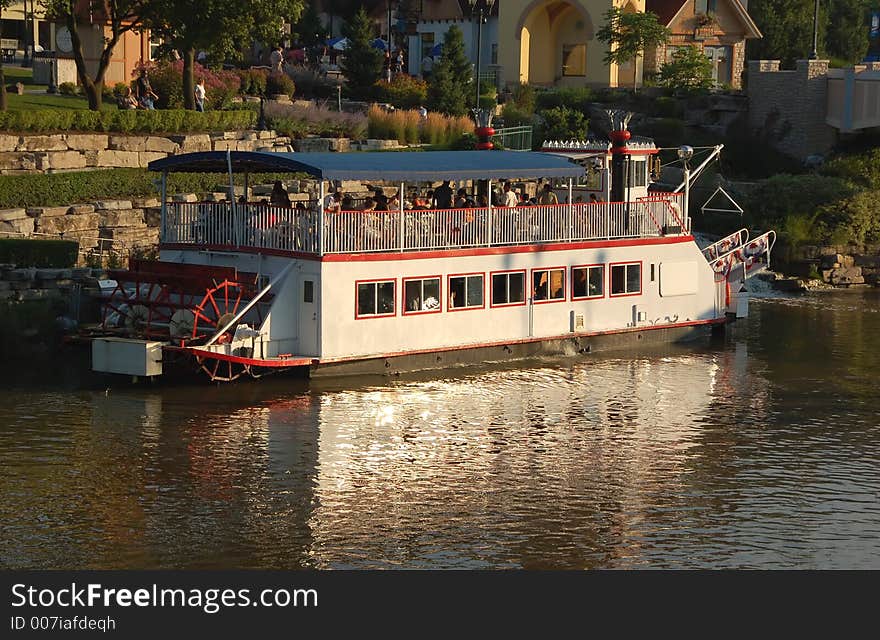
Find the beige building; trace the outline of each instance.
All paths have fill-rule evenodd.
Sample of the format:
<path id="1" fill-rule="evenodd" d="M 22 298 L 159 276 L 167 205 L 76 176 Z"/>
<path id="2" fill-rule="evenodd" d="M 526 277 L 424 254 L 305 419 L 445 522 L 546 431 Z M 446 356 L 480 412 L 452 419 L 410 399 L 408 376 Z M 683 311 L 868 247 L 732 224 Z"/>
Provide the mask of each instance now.
<path id="1" fill-rule="evenodd" d="M 499 3 L 498 57 L 504 82 L 554 86 L 624 87 L 642 84 L 644 72 L 655 72 L 677 46 L 696 44 L 712 59 L 718 83 L 739 86 L 744 60 L 744 40 L 761 36 L 740 0 L 505 0 Z M 653 11 L 674 32 L 670 44 L 647 52 L 645 56 L 624 65 L 609 65 L 604 62 L 606 46 L 596 38 L 597 31 L 603 26 L 605 14 L 612 5 L 629 12 Z"/>

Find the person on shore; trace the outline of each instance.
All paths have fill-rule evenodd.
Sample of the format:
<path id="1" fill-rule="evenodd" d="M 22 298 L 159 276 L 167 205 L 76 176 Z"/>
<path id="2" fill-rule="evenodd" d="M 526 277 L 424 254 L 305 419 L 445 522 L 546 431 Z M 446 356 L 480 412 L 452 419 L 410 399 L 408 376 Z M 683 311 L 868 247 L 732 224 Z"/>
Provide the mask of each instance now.
<path id="1" fill-rule="evenodd" d="M 128 86 L 124 95 L 120 97 L 118 104 L 118 108 L 122 110 L 127 110 L 138 109 L 139 105 L 131 86 Z"/>
<path id="2" fill-rule="evenodd" d="M 143 109 L 151 110 L 155 110 L 155 105 L 154 101 L 158 100 L 158 95 L 153 92 L 148 76 L 147 69 L 142 69 L 136 82 L 138 102 Z"/>
<path id="3" fill-rule="evenodd" d="M 422 105 L 420 105 L 418 109 L 420 117 L 423 120 L 427 120 L 428 112 L 426 108 Z"/>
<path id="4" fill-rule="evenodd" d="M 545 205 L 558 205 L 558 198 L 552 190 L 550 183 L 545 183 L 538 199 L 538 204 Z"/>
<path id="5" fill-rule="evenodd" d="M 279 45 L 274 48 L 270 54 L 269 58 L 269 62 L 272 72 L 281 72 L 283 69 L 283 63 L 284 59 L 282 47 Z"/>
<path id="6" fill-rule="evenodd" d="M 204 112 L 204 105 L 206 96 L 206 92 L 204 84 L 204 79 L 200 78 L 194 89 L 194 94 L 195 108 L 197 112 Z"/>

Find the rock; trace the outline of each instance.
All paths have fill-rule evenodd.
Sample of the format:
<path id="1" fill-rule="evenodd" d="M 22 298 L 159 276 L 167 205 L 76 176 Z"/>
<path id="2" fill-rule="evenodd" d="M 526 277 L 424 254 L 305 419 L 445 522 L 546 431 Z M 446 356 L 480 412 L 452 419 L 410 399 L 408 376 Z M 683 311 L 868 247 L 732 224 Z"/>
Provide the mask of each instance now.
<path id="1" fill-rule="evenodd" d="M 304 138 L 294 141 L 293 146 L 296 152 L 328 152 L 330 148 L 329 140 L 320 138 Z"/>
<path id="2" fill-rule="evenodd" d="M 130 167 L 135 168 L 140 167 L 140 160 L 138 151 L 118 150 L 97 151 L 97 165 L 103 167 Z"/>
<path id="3" fill-rule="evenodd" d="M 37 168 L 36 157 L 34 153 L 7 152 L 9 153 L 0 153 L 0 171 L 32 171 Z"/>
<path id="4" fill-rule="evenodd" d="M 97 230 L 100 220 L 100 215 L 96 213 L 88 214 L 70 215 L 46 218 L 37 218 L 35 226 L 37 232 L 52 234 L 60 234 L 75 231 L 81 232 L 87 230 L 93 232 L 93 235 L 97 235 Z"/>
<path id="5" fill-rule="evenodd" d="M 148 227 L 158 228 L 161 223 L 161 208 L 157 206 L 158 207 L 148 207 L 144 209 L 144 219 Z"/>
<path id="6" fill-rule="evenodd" d="M 76 215 L 88 213 L 93 213 L 95 209 L 94 205 L 90 204 L 77 204 L 69 207 L 66 215 Z"/>
<path id="7" fill-rule="evenodd" d="M 861 267 L 842 267 L 838 268 L 835 268 L 830 275 L 830 282 L 834 285 L 840 285 L 863 284 L 865 281 L 863 276 Z"/>
<path id="8" fill-rule="evenodd" d="M 58 134 L 53 135 L 30 135 L 22 136 L 21 140 L 17 148 L 20 151 L 65 151 L 69 149 L 64 135 Z"/>
<path id="9" fill-rule="evenodd" d="M 105 134 L 66 134 L 65 139 L 69 149 L 79 151 L 94 151 L 107 150 L 109 146 L 109 136 Z"/>
<path id="10" fill-rule="evenodd" d="M 774 289 L 785 292 L 802 292 L 806 290 L 804 282 L 797 278 L 781 278 L 774 281 L 773 284 Z"/>
<path id="11" fill-rule="evenodd" d="M 176 202 L 191 203 L 198 202 L 198 197 L 194 194 L 175 194 L 170 197 L 172 202 Z"/>
<path id="12" fill-rule="evenodd" d="M 139 163 L 141 167 L 147 167 L 149 163 L 155 160 L 163 159 L 169 155 L 167 153 L 159 152 L 139 152 Z"/>
<path id="13" fill-rule="evenodd" d="M 105 211 L 102 216 L 103 226 L 110 227 L 117 227 L 140 226 L 144 226 L 144 218 L 142 210 L 124 209 L 117 210 Z"/>
<path id="14" fill-rule="evenodd" d="M 158 198 L 146 197 L 148 198 L 132 198 L 132 208 L 149 208 L 160 207 L 160 202 Z"/>
<path id="15" fill-rule="evenodd" d="M 69 207 L 65 206 L 58 206 L 56 207 L 31 207 L 27 209 L 28 216 L 35 218 L 46 218 L 67 215 Z"/>
<path id="16" fill-rule="evenodd" d="M 273 130 L 265 130 L 263 131 L 258 131 L 257 134 L 258 139 L 265 140 L 272 139 L 276 137 L 276 132 Z"/>
<path id="17" fill-rule="evenodd" d="M 35 228 L 34 219 L 27 217 L 23 219 L 16 219 L 5 221 L 0 221 L 0 232 L 11 233 L 16 235 L 21 234 L 29 236 L 34 233 Z"/>
<path id="18" fill-rule="evenodd" d="M 15 150 L 18 146 L 20 142 L 20 137 L 16 135 L 0 134 L 0 152 L 11 152 Z"/>
<path id="19" fill-rule="evenodd" d="M 22 220 L 28 217 L 26 210 L 23 208 L 15 208 L 11 209 L 0 209 L 0 221 L 4 221 Z"/>
<path id="20" fill-rule="evenodd" d="M 147 140 L 147 136 L 134 136 L 112 135 L 109 138 L 109 149 L 112 150 L 134 152 L 139 152 L 146 151 Z"/>
<path id="21" fill-rule="evenodd" d="M 201 151 L 211 151 L 211 136 L 207 134 L 188 134 L 186 135 L 180 135 L 170 136 L 170 140 L 178 144 L 180 153 L 185 153 Z"/>
<path id="22" fill-rule="evenodd" d="M 151 136 L 146 138 L 146 142 L 144 151 L 149 152 L 159 152 L 167 154 L 174 154 L 178 152 L 180 148 L 179 144 L 168 138 L 156 136 Z"/>
<path id="23" fill-rule="evenodd" d="M 105 201 L 99 201 L 94 203 L 95 209 L 100 211 L 103 210 L 129 210 L 133 208 L 132 202 L 127 200 L 109 200 Z"/>
<path id="24" fill-rule="evenodd" d="M 350 151 L 351 140 L 346 138 L 334 138 L 329 140 L 330 144 L 330 151 L 337 152 L 346 152 Z"/>
<path id="25" fill-rule="evenodd" d="M 83 168 L 87 166 L 86 156 L 78 151 L 57 151 L 37 155 L 37 160 L 38 168 L 44 171 L 50 169 L 56 170 L 61 169 L 74 169 Z"/>
<path id="26" fill-rule="evenodd" d="M 858 255 L 854 256 L 854 265 L 856 266 L 875 268 L 880 268 L 880 255 Z"/>

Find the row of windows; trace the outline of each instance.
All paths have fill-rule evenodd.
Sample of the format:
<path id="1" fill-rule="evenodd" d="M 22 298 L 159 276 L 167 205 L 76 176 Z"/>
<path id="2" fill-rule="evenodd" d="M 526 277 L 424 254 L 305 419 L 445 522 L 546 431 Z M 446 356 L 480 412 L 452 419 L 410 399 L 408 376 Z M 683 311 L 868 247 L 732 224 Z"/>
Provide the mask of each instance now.
<path id="1" fill-rule="evenodd" d="M 356 283 L 356 318 L 397 315 L 397 280 L 361 281 Z M 403 278 L 402 315 L 408 315 L 442 312 L 442 291 L 440 275 L 420 278 Z M 446 307 L 447 311 L 455 311 L 484 308 L 484 273 L 449 275 L 447 285 L 448 297 Z M 499 307 L 525 305 L 527 301 L 526 270 L 489 273 L 490 307 Z M 606 264 L 574 266 L 570 268 L 570 300 L 581 300 L 605 297 L 606 285 L 605 276 Z M 531 269 L 531 294 L 535 304 L 566 301 L 566 267 Z M 638 295 L 642 289 L 642 263 L 611 264 L 608 287 L 611 297 Z"/>

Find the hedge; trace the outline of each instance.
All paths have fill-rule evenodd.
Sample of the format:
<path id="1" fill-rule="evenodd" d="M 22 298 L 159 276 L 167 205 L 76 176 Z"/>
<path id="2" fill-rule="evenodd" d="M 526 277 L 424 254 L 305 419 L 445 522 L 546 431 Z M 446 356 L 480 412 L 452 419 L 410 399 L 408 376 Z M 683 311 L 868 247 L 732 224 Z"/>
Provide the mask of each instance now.
<path id="1" fill-rule="evenodd" d="M 0 190 L 0 209 L 40 206 L 56 206 L 91 202 L 102 199 L 129 199 L 135 197 L 157 197 L 159 193 L 156 183 L 159 174 L 136 168 L 120 168 L 68 173 L 12 175 L 2 177 L 3 186 Z M 217 186 L 228 182 L 228 174 L 194 173 L 173 173 L 168 175 L 168 193 L 201 193 L 214 191 Z M 275 180 L 292 178 L 291 174 L 251 174 L 249 184 L 271 183 Z M 243 184 L 244 175 L 235 175 L 236 184 Z"/>
<path id="2" fill-rule="evenodd" d="M 180 109 L 174 110 L 117 110 L 99 111 L 52 109 L 0 112 L 0 130 L 12 131 L 21 133 L 65 131 L 140 133 L 186 133 L 245 129 L 253 127 L 257 119 L 257 111 L 250 109 L 239 109 L 227 111 L 213 111 L 199 112 Z"/>
<path id="3" fill-rule="evenodd" d="M 63 240 L 36 240 L 12 238 L 0 239 L 0 263 L 13 264 L 19 267 L 34 267 L 67 268 L 73 267 L 77 260 L 79 245 L 77 241 Z"/>

